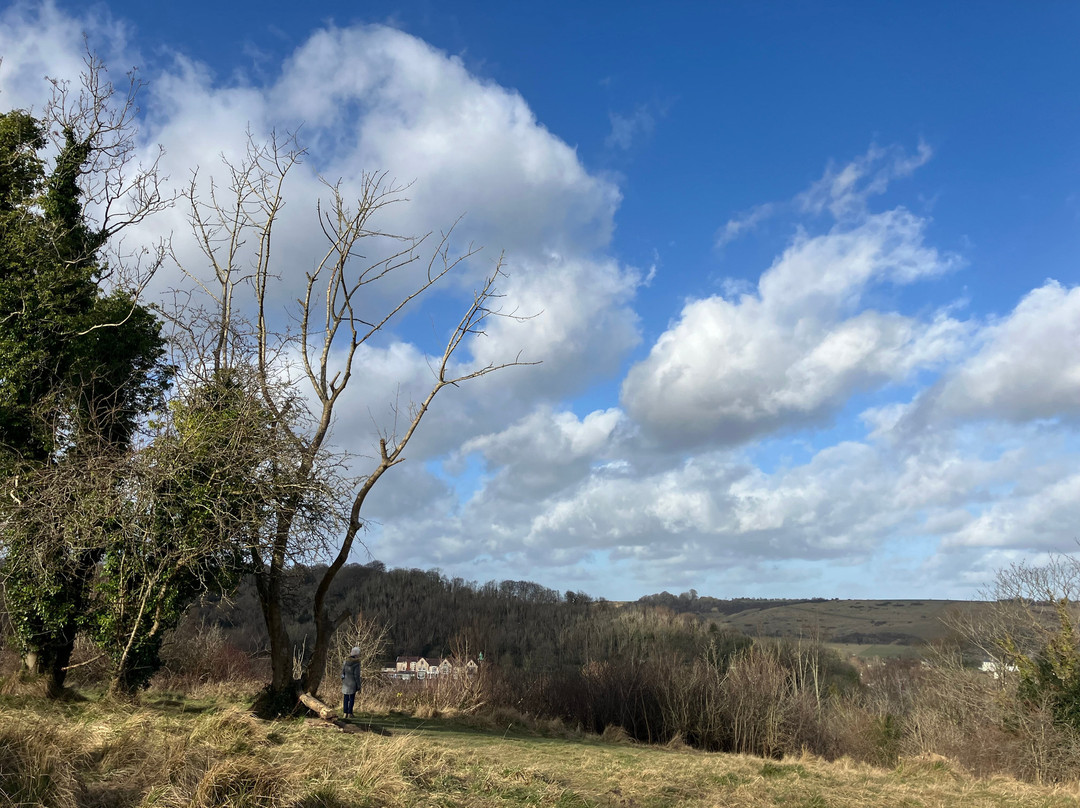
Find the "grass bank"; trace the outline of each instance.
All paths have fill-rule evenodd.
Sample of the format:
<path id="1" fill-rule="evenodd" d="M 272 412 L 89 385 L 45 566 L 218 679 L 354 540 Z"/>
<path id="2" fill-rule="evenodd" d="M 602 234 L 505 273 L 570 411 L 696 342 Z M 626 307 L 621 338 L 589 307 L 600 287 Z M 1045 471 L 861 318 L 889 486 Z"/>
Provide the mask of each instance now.
<path id="1" fill-rule="evenodd" d="M 606 738 L 576 734 L 538 735 L 513 725 L 484 729 L 442 719 L 421 720 L 394 714 L 358 714 L 358 731 L 347 733 L 304 719 L 265 722 L 252 718 L 236 694 L 209 695 L 199 699 L 151 691 L 139 706 L 96 699 L 51 704 L 30 696 L 0 696 L 0 807 L 38 805 L 60 808 L 119 806 L 297 808 L 368 806 L 727 806 L 738 808 L 841 806 L 1038 806 L 1048 808 L 1080 805 L 1078 786 L 1039 787 L 1006 778 L 976 779 L 941 758 L 902 759 L 894 768 L 878 768 L 844 759 L 830 763 L 810 756 L 776 761 L 752 757 L 633 745 L 616 735 Z"/>

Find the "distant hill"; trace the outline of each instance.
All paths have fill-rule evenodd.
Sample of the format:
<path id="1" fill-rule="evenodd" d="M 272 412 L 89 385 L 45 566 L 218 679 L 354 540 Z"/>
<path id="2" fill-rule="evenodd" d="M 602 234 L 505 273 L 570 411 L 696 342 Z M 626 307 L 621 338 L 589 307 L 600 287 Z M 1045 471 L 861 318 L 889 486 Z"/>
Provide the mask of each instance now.
<path id="1" fill-rule="evenodd" d="M 978 608 L 979 604 L 968 601 L 944 600 L 910 600 L 740 599 L 724 600 L 708 597 L 697 597 L 694 592 L 675 597 L 667 592 L 642 598 L 636 603 L 669 607 L 678 613 L 693 613 L 718 624 L 753 637 L 817 638 L 828 643 L 863 645 L 920 645 L 947 637 L 951 633 L 941 619 L 949 610 Z"/>

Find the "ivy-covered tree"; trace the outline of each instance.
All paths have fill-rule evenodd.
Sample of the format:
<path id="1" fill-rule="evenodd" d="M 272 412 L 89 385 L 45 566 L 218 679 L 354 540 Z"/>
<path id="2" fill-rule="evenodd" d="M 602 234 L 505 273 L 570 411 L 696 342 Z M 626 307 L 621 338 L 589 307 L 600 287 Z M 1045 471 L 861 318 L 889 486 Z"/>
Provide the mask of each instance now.
<path id="1" fill-rule="evenodd" d="M 76 243 L 85 238 L 84 228 L 70 229 L 68 204 L 58 197 L 72 193 L 69 171 L 49 178 L 39 151 L 46 147 L 42 124 L 23 111 L 13 111 L 0 116 L 0 311 L 5 313 L 0 324 L 0 442 L 9 472 L 21 463 L 43 463 L 53 452 L 57 429 L 47 410 L 59 393 L 74 358 L 72 341 L 94 305 L 95 289 L 90 265 L 76 256 L 82 251 Z M 79 149 L 67 142 L 57 161 L 59 166 L 70 162 L 70 153 Z"/>
<path id="2" fill-rule="evenodd" d="M 104 249 L 114 234 L 165 204 L 158 192 L 156 169 L 130 172 L 134 83 L 127 98 L 114 107 L 112 87 L 101 82 L 101 66 L 90 58 L 81 95 L 73 100 L 61 82 L 42 122 L 19 109 L 0 115 L 0 312 L 0 471 L 5 489 L 0 512 L 0 562 L 6 606 L 28 669 L 48 674 L 50 694 L 60 694 L 76 636 L 89 614 L 90 587 L 109 540 L 123 519 L 125 459 L 141 417 L 159 405 L 170 379 L 160 321 L 137 297 Z M 50 132 L 59 132 L 52 162 L 44 158 Z"/>
<path id="3" fill-rule="evenodd" d="M 174 628 L 194 601 L 205 593 L 231 592 L 250 568 L 247 559 L 251 547 L 259 544 L 274 501 L 287 493 L 279 489 L 288 479 L 277 471 L 282 453 L 281 436 L 254 389 L 237 372 L 222 372 L 179 393 L 171 402 L 153 442 L 132 457 L 128 473 L 127 514 L 105 549 L 99 581 L 95 589 L 94 637 L 114 663 L 113 691 L 129 694 L 146 685 L 160 666 L 160 649 L 167 632 Z"/>

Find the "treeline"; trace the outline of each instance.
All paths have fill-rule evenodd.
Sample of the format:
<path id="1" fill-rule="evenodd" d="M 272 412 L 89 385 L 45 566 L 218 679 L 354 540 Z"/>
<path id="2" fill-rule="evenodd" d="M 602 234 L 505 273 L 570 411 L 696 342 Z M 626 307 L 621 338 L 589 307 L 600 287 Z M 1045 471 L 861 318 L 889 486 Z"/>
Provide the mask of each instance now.
<path id="1" fill-rule="evenodd" d="M 722 599 L 706 596 L 699 596 L 694 589 L 676 595 L 666 591 L 641 597 L 636 603 L 643 605 L 665 607 L 679 614 L 714 614 L 731 615 L 754 609 L 799 605 L 805 603 L 814 603 L 827 602 L 826 598 L 779 599 L 759 598 L 744 598 Z"/>
<path id="2" fill-rule="evenodd" d="M 450 654 L 475 656 L 480 653 L 493 664 L 528 671 L 557 671 L 598 662 L 639 660 L 661 656 L 677 661 L 691 661 L 712 643 L 734 648 L 750 641 L 698 617 L 646 602 L 619 605 L 572 590 L 562 593 L 525 580 L 479 583 L 445 576 L 436 570 L 388 569 L 377 561 L 365 565 L 351 564 L 341 569 L 326 600 L 331 615 L 347 611 L 388 628 L 382 658 L 388 664 L 399 655 L 441 656 Z M 220 626 L 231 643 L 254 655 L 265 648 L 267 640 L 254 583 L 246 579 L 229 600 L 212 597 L 193 608 L 186 622 L 189 631 L 198 626 Z M 314 636 L 310 597 L 323 573 L 321 566 L 296 566 L 286 576 L 286 617 L 290 633 L 302 649 Z"/>

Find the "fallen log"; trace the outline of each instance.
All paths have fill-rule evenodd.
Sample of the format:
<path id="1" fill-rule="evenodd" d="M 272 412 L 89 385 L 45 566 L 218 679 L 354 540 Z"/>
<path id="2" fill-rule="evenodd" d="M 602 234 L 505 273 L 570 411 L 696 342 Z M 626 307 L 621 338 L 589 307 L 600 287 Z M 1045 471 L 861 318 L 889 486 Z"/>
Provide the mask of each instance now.
<path id="1" fill-rule="evenodd" d="M 312 695 L 302 692 L 298 699 L 307 707 L 318 715 L 320 719 L 328 721 L 334 721 L 337 717 L 336 711 Z"/>

